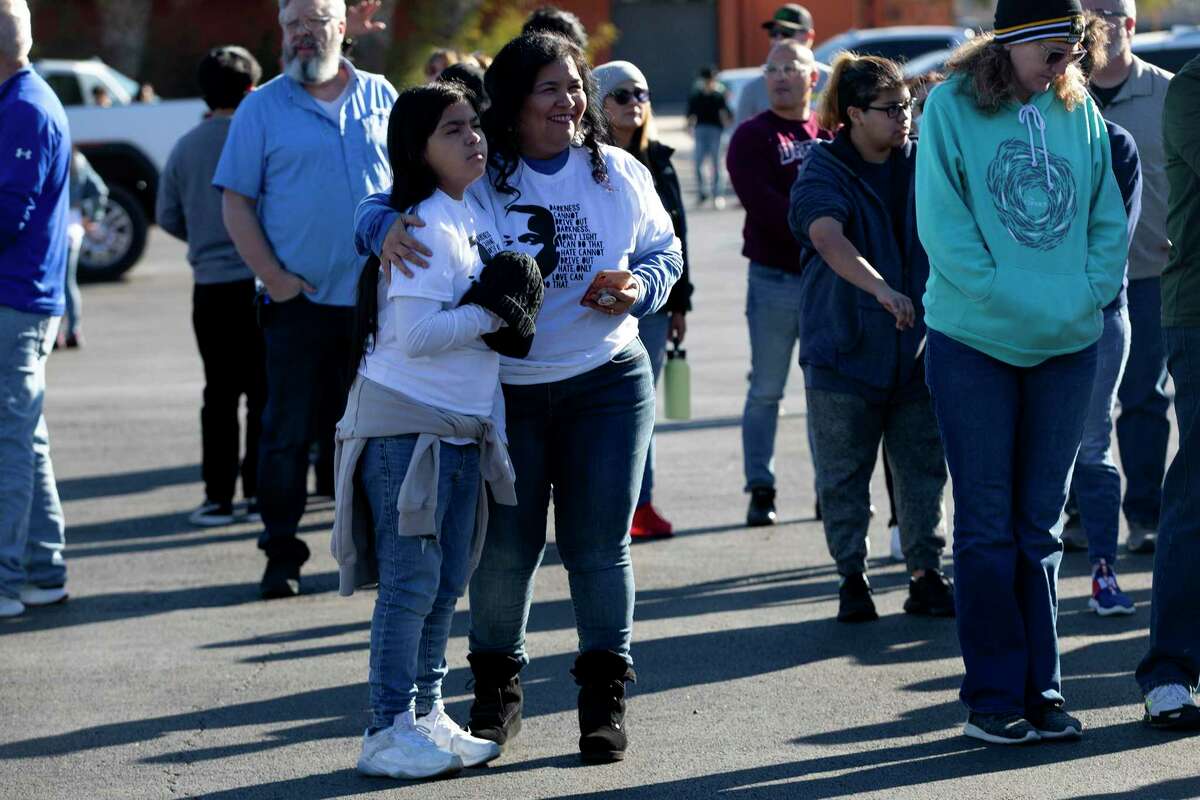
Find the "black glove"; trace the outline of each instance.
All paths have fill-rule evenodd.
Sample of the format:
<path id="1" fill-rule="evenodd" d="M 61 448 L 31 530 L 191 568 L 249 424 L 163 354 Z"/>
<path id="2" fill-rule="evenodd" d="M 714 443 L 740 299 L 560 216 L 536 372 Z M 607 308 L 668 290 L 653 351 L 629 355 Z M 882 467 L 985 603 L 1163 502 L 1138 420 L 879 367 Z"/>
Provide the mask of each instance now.
<path id="1" fill-rule="evenodd" d="M 503 330 L 483 337 L 490 347 L 506 355 L 512 354 L 496 347 L 492 341 L 498 339 L 511 343 L 505 349 L 511 349 L 516 340 L 528 340 L 520 357 L 527 353 L 536 329 L 535 321 L 543 303 L 544 285 L 540 270 L 532 257 L 512 251 L 502 251 L 494 256 L 462 297 L 459 305 L 476 304 L 494 313 L 507 324 L 509 333 L 505 336 L 498 336 Z"/>

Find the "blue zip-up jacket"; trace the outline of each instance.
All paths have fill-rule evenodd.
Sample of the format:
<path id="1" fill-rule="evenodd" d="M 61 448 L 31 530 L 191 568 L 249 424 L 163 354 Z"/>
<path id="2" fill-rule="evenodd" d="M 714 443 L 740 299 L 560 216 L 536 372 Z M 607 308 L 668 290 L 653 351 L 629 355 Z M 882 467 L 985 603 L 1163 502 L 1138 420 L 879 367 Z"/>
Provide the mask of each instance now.
<path id="1" fill-rule="evenodd" d="M 71 144 L 66 116 L 61 103 L 45 81 L 28 66 L 0 84 L 0 305 L 28 313 L 58 316 L 64 313 L 64 281 L 68 250 L 69 179 Z"/>
<path id="2" fill-rule="evenodd" d="M 854 392 L 876 402 L 910 400 L 926 393 L 921 355 L 926 331 L 921 297 L 929 272 L 929 260 L 917 235 L 915 209 L 915 181 L 916 145 L 910 142 L 892 152 L 891 165 L 893 197 L 881 198 L 854 169 L 861 159 L 844 129 L 833 141 L 816 143 L 790 192 L 789 225 L 801 245 L 801 361 L 809 388 Z M 812 244 L 807 232 L 814 221 L 827 216 L 842 222 L 845 236 L 893 289 L 911 298 L 916 312 L 916 323 L 912 329 L 897 331 L 894 317 L 871 296 L 837 275 Z M 892 207 L 902 205 L 903 220 L 895 220 Z"/>

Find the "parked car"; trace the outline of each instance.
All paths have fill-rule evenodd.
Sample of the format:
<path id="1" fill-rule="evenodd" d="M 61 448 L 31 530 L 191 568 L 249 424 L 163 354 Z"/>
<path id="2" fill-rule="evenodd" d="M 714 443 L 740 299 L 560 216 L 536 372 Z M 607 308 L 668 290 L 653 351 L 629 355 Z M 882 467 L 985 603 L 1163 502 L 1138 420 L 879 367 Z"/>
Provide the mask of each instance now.
<path id="1" fill-rule="evenodd" d="M 955 48 L 974 36 L 974 32 L 971 28 L 948 26 L 896 26 L 848 31 L 833 37 L 814 49 L 814 54 L 818 61 L 829 64 L 841 52 L 850 50 L 862 55 L 882 56 L 902 63 L 931 52 Z"/>
<path id="2" fill-rule="evenodd" d="M 1135 34 L 1132 45 L 1133 52 L 1144 60 L 1170 72 L 1178 72 L 1187 63 L 1200 54 L 1200 26 L 1177 26 L 1169 31 L 1160 31 Z"/>
<path id="3" fill-rule="evenodd" d="M 86 237 L 80 254 L 79 273 L 80 280 L 110 280 L 118 278 L 134 266 L 144 251 L 149 226 L 153 221 L 159 176 L 176 141 L 202 119 L 208 108 L 201 99 L 166 100 L 150 104 L 134 103 L 139 84 L 97 59 L 76 61 L 47 59 L 33 63 L 34 69 L 51 85 L 66 109 L 73 141 L 109 185 L 108 207 L 94 230 Z M 93 90 L 103 87 L 112 103 L 110 107 L 97 106 Z"/>

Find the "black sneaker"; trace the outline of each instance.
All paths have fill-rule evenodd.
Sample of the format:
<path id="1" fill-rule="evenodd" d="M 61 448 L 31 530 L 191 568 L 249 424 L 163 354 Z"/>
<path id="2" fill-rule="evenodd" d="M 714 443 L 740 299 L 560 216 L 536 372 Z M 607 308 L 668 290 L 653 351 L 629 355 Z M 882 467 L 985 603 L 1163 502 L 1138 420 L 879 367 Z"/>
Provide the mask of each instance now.
<path id="1" fill-rule="evenodd" d="M 775 524 L 777 516 L 775 505 L 776 492 L 774 488 L 766 487 L 758 487 L 751 490 L 751 497 L 746 518 L 746 524 L 750 527 L 756 527 L 767 526 Z"/>
<path id="2" fill-rule="evenodd" d="M 909 614 L 936 617 L 955 617 L 953 582 L 938 570 L 927 570 L 921 578 L 910 578 L 909 595 L 904 604 L 904 611 Z"/>
<path id="3" fill-rule="evenodd" d="M 839 609 L 837 617 L 838 622 L 852 623 L 867 622 L 877 620 L 878 616 L 871 594 L 871 590 L 865 575 L 860 573 L 844 577 L 839 593 Z"/>
<path id="4" fill-rule="evenodd" d="M 233 523 L 235 519 L 232 503 L 217 503 L 206 500 L 189 515 L 188 520 L 190 524 L 202 527 L 209 527 L 227 525 Z"/>
<path id="5" fill-rule="evenodd" d="M 1019 714 L 985 714 L 970 712 L 963 731 L 966 736 L 990 743 L 1006 745 L 1029 743 L 1039 741 L 1041 736 L 1031 723 Z"/>
<path id="6" fill-rule="evenodd" d="M 520 682 L 519 673 L 523 665 L 517 657 L 509 654 L 483 653 L 470 653 L 467 657 L 473 676 L 474 700 L 470 709 L 468 728 L 473 736 L 494 742 L 502 748 L 520 732 L 522 724 L 523 688 Z"/>
<path id="7" fill-rule="evenodd" d="M 1027 714 L 1027 718 L 1041 739 L 1050 740 L 1078 739 L 1082 738 L 1083 728 L 1081 721 L 1065 712 L 1059 705 L 1047 704 L 1039 708 L 1030 710 Z"/>

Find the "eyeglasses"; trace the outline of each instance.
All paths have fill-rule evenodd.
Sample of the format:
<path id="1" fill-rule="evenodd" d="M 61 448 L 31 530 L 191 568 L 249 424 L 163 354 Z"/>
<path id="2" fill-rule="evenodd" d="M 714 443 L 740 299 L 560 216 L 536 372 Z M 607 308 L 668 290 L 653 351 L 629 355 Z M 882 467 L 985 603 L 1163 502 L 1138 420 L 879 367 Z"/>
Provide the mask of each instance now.
<path id="1" fill-rule="evenodd" d="M 885 112 L 890 119 L 895 120 L 899 119 L 902 115 L 911 116 L 914 107 L 914 103 L 910 98 L 909 100 L 891 103 L 885 106 L 866 105 L 864 109 Z"/>
<path id="2" fill-rule="evenodd" d="M 803 73 L 812 68 L 811 65 L 807 67 L 798 61 L 794 61 L 780 65 L 770 64 L 765 64 L 762 68 L 764 75 L 770 78 L 779 75 L 790 78 L 798 74 Z"/>
<path id="3" fill-rule="evenodd" d="M 321 16 L 319 17 L 306 17 L 295 19 L 284 24 L 284 31 L 290 35 L 297 35 L 303 30 L 312 33 L 318 32 L 326 27 L 335 18 L 331 16 Z"/>
<path id="4" fill-rule="evenodd" d="M 1087 54 L 1086 48 L 1079 48 L 1066 51 L 1053 49 L 1040 42 L 1036 43 L 1045 51 L 1045 65 L 1050 66 L 1054 66 L 1064 62 L 1064 59 L 1067 64 L 1076 64 L 1083 60 Z"/>
<path id="5" fill-rule="evenodd" d="M 650 98 L 650 94 L 648 90 L 640 87 L 633 89 L 620 88 L 613 91 L 608 95 L 619 105 L 626 105 L 632 101 L 639 103 L 649 102 Z"/>

